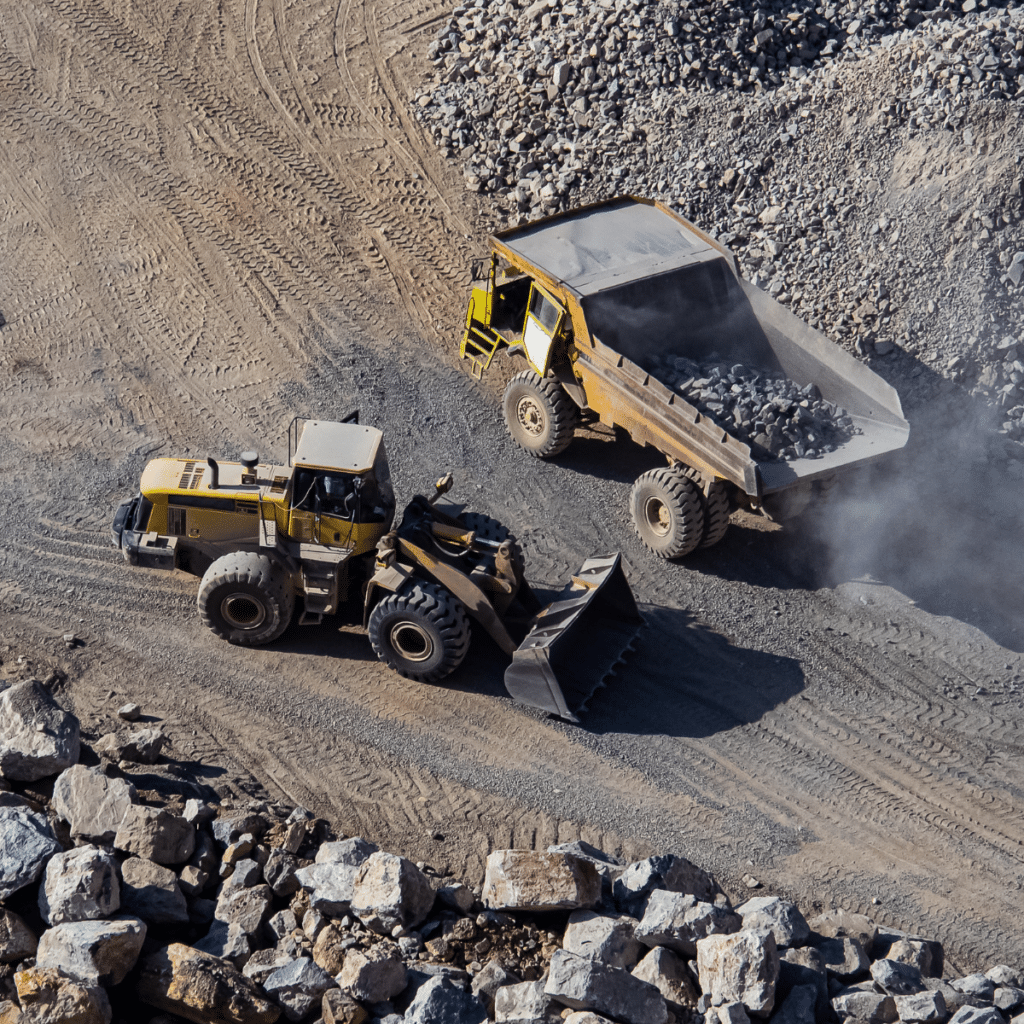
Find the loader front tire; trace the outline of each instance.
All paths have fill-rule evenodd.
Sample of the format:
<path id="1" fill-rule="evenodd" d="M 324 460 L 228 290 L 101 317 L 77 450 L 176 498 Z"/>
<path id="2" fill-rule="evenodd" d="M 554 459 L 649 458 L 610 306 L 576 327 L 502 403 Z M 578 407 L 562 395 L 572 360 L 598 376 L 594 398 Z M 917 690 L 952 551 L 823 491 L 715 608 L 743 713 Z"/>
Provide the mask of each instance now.
<path id="1" fill-rule="evenodd" d="M 466 512 L 461 515 L 460 519 L 466 529 L 474 532 L 479 539 L 501 543 L 507 541 L 511 543 L 513 563 L 522 570 L 525 565 L 521 547 L 515 535 L 501 522 L 481 513 L 473 512 Z"/>
<path id="2" fill-rule="evenodd" d="M 235 552 L 216 559 L 204 573 L 198 594 L 197 602 L 203 622 L 217 635 L 235 644 L 250 646 L 269 644 L 280 636 L 291 620 L 295 599 L 282 568 L 266 555 L 253 552 Z"/>
<path id="3" fill-rule="evenodd" d="M 450 674 L 464 659 L 468 651 L 470 639 L 470 625 L 464 606 L 443 588 L 433 583 L 419 582 L 407 590 L 384 598 L 374 607 L 368 622 L 369 639 L 378 659 L 406 678 L 429 683 L 436 682 Z"/>
<path id="4" fill-rule="evenodd" d="M 503 399 L 503 410 L 506 427 L 513 440 L 528 453 L 538 458 L 551 458 L 562 452 L 572 441 L 578 417 L 577 408 L 559 384 L 551 378 L 543 378 L 530 369 L 518 374 L 507 383 Z"/>
<path id="5" fill-rule="evenodd" d="M 698 548 L 704 536 L 705 511 L 703 497 L 698 484 L 680 469 L 670 467 L 649 471 L 638 478 L 632 487 L 630 506 L 636 532 L 644 545 L 660 557 L 667 559 L 683 557 Z"/>

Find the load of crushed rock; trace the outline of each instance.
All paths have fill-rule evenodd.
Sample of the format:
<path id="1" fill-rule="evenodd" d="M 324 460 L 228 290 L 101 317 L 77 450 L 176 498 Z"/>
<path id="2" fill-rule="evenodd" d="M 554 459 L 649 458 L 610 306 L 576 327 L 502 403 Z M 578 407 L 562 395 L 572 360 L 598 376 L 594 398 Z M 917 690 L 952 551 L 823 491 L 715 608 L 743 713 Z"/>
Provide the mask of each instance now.
<path id="1" fill-rule="evenodd" d="M 863 915 L 839 910 L 806 920 L 796 905 L 775 895 L 749 898 L 735 906 L 713 877 L 680 855 L 655 856 L 629 865 L 583 842 L 490 853 L 481 885 L 472 888 L 357 837 L 341 838 L 308 811 L 255 801 L 242 806 L 194 795 L 139 793 L 131 779 L 142 746 L 149 780 L 162 756 L 130 734 L 83 746 L 77 720 L 35 679 L 9 686 L 0 679 L 0 1020 L 5 1024 L 271 1024 L 279 1020 L 328 1024 L 482 1024 L 487 1021 L 527 1024 L 748 1024 L 752 1017 L 779 1024 L 833 1024 L 847 1019 L 885 1024 L 1024 1024 L 1024 979 L 1008 965 L 946 980 L 940 943 L 880 926 Z M 86 766 L 99 748 L 119 759 Z"/>
<path id="2" fill-rule="evenodd" d="M 699 363 L 682 356 L 667 354 L 657 357 L 652 368 L 655 376 L 733 436 L 751 446 L 760 458 L 779 458 L 789 461 L 800 458 L 815 459 L 834 451 L 860 431 L 845 410 L 823 399 L 816 385 L 809 384 L 802 388 L 781 372 L 750 369 L 741 364 L 729 366 L 714 359 Z"/>

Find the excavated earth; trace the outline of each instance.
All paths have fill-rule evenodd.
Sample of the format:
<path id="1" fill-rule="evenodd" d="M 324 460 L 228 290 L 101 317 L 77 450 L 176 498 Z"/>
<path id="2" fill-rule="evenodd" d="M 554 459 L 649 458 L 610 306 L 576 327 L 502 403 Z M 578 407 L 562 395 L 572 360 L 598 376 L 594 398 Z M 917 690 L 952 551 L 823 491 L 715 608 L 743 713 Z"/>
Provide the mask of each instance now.
<path id="1" fill-rule="evenodd" d="M 844 303 L 874 302 L 882 341 L 888 306 L 869 267 L 894 274 L 916 324 L 913 340 L 891 358 L 860 349 L 900 389 L 912 427 L 910 447 L 888 467 L 849 479 L 826 513 L 787 529 L 738 513 L 723 544 L 676 565 L 659 562 L 639 545 L 627 516 L 629 485 L 658 455 L 590 427 L 554 463 L 535 463 L 509 441 L 499 418 L 506 364 L 480 384 L 458 367 L 457 347 L 472 260 L 484 254 L 486 231 L 507 219 L 506 204 L 465 189 L 464 166 L 437 148 L 413 111 L 432 70 L 428 49 L 453 12 L 438 0 L 179 0 L 7 0 L 0 12 L 0 472 L 0 671 L 7 679 L 56 672 L 88 735 L 110 731 L 118 705 L 133 699 L 170 732 L 172 758 L 203 763 L 203 781 L 224 794 L 258 785 L 388 849 L 477 881 L 488 850 L 582 838 L 627 858 L 676 851 L 714 872 L 734 897 L 755 880 L 806 908 L 841 906 L 942 941 L 952 970 L 1024 962 L 1020 913 L 1024 867 L 1022 475 L 989 401 L 1006 378 L 965 356 L 966 332 L 951 338 L 911 286 L 940 220 L 921 188 L 932 159 L 943 162 L 943 189 L 968 193 L 972 181 L 1008 187 L 1019 152 L 1020 99 L 977 100 L 951 134 L 936 124 L 872 159 L 853 116 L 808 118 L 800 128 L 809 191 L 822 173 L 841 194 L 843 223 L 827 229 L 834 262 L 794 262 L 787 280 L 820 304 L 814 316 L 826 330 Z M 351 620 L 290 630 L 267 650 L 226 646 L 199 623 L 193 577 L 129 568 L 110 544 L 111 514 L 152 455 L 284 456 L 287 424 L 296 414 L 335 418 L 354 407 L 385 431 L 398 492 L 405 499 L 451 469 L 458 500 L 506 521 L 522 539 L 531 579 L 552 590 L 591 553 L 619 549 L 647 625 L 626 665 L 592 699 L 579 727 L 515 706 L 502 690 L 503 656 L 482 638 L 446 685 L 420 686 L 381 668 Z M 982 237 L 956 227 L 964 258 L 935 268 L 944 308 L 987 329 L 1020 299 L 1005 281 L 1013 247 L 980 268 Z M 685 100 L 700 131 L 691 141 L 698 165 L 720 114 L 768 109 L 757 92 L 693 92 Z M 837 72 L 846 108 L 893 76 L 873 73 L 870 54 Z M 882 197 L 911 211 L 901 244 L 885 229 L 885 252 L 869 248 Z M 1015 207 L 988 204 L 992 234 L 1017 223 Z M 803 201 L 787 180 L 776 205 Z M 813 139 L 829 143 L 828 160 L 815 163 Z M 902 271 L 897 250 L 916 247 Z"/>

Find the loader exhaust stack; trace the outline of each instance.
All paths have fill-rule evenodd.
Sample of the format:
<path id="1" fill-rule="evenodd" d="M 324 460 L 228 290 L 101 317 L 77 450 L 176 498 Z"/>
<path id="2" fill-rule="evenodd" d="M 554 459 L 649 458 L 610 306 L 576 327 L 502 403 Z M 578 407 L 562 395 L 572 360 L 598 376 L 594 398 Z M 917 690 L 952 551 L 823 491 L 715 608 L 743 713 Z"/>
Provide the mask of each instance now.
<path id="1" fill-rule="evenodd" d="M 621 567 L 619 554 L 589 557 L 561 595 L 534 618 L 528 635 L 513 655 L 513 663 L 505 672 L 505 687 L 514 700 L 543 710 L 573 722 L 579 722 L 576 713 L 631 647 L 644 622 Z"/>

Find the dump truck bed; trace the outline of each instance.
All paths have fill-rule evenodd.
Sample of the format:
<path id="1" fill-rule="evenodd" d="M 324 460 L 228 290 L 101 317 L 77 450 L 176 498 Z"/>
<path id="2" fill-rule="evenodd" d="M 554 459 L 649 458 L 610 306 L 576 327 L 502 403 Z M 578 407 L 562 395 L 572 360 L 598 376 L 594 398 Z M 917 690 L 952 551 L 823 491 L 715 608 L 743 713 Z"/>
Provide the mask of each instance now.
<path id="1" fill-rule="evenodd" d="M 587 403 L 606 422 L 625 428 L 640 443 L 651 444 L 667 455 L 731 481 L 751 496 L 762 496 L 878 458 L 905 445 L 909 430 L 896 392 L 875 373 L 738 274 L 735 258 L 724 246 L 660 204 L 628 196 L 565 213 L 494 235 L 491 244 L 515 265 L 540 269 L 543 282 L 576 301 L 586 325 L 585 335 L 575 324 L 576 372 L 586 392 Z M 790 460 L 756 458 L 750 448 L 659 380 L 652 369 L 672 354 L 699 361 L 710 357 L 784 374 L 800 386 L 815 383 L 824 399 L 846 410 L 860 431 L 827 455 Z"/>

